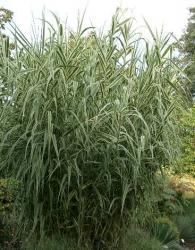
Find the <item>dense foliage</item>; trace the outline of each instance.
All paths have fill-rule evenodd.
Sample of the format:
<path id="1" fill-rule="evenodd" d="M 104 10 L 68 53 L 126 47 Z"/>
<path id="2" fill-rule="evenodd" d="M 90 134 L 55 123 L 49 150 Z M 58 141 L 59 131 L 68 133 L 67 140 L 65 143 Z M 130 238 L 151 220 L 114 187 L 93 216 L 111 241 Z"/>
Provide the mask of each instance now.
<path id="1" fill-rule="evenodd" d="M 16 201 L 17 194 L 19 190 L 19 183 L 14 179 L 0 179 L 0 248 L 2 249 L 6 249 L 5 246 L 7 242 L 12 241 L 12 244 L 16 244 L 15 243 L 14 239 L 16 230 L 16 225 L 14 225 L 14 221 L 9 219 L 13 216 L 12 215 L 14 206 L 14 204 L 16 204 L 17 199 Z"/>
<path id="2" fill-rule="evenodd" d="M 195 92 L 195 49 L 195 31 L 194 33 L 195 27 L 195 7 L 191 8 L 189 8 L 190 16 L 188 20 L 187 28 L 186 29 L 181 39 L 182 43 L 182 46 L 179 46 L 182 53 L 183 57 L 182 61 L 186 68 L 185 71 L 187 75 L 192 82 L 192 84 L 191 88 L 192 92 Z"/>
<path id="3" fill-rule="evenodd" d="M 180 160 L 179 158 L 179 164 L 180 168 L 177 169 L 177 172 L 187 173 L 193 175 L 191 176 L 195 177 L 195 107 L 193 106 L 184 112 L 179 121 L 180 122 L 181 132 L 180 136 L 182 139 L 182 156 Z"/>
<path id="4" fill-rule="evenodd" d="M 20 181 L 21 186 L 19 194 L 21 201 L 20 220 L 26 230 L 25 224 L 33 232 L 76 232 L 79 245 L 84 241 L 91 240 L 96 245 L 109 242 L 118 242 L 121 228 L 132 219 L 133 215 L 138 216 L 140 208 L 144 211 L 140 220 L 144 222 L 144 214 L 152 208 L 152 197 L 156 190 L 158 183 L 156 172 L 161 171 L 168 165 L 173 162 L 177 153 L 177 126 L 176 122 L 177 110 L 182 102 L 183 90 L 181 79 L 181 72 L 172 59 L 172 46 L 169 42 L 170 36 L 155 36 L 147 24 L 153 38 L 153 44 L 150 44 L 133 31 L 131 19 L 123 19 L 118 11 L 112 20 L 111 28 L 104 35 L 99 35 L 94 28 L 82 28 L 82 20 L 79 24 L 76 32 L 69 31 L 58 20 L 56 29 L 49 23 L 49 36 L 46 35 L 46 22 L 43 21 L 41 36 L 30 42 L 17 28 L 13 31 L 15 43 L 15 52 L 11 57 L 3 51 L 0 55 L 1 66 L 0 71 L 1 86 L 7 91 L 1 92 L 0 127 L 0 164 L 1 174 L 7 177 L 13 176 Z"/>

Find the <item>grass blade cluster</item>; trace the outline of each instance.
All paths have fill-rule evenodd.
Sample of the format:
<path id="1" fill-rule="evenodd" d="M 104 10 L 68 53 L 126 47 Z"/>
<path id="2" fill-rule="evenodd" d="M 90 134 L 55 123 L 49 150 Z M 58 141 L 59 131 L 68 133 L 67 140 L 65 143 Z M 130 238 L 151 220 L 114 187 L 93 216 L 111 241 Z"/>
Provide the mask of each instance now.
<path id="1" fill-rule="evenodd" d="M 182 73 L 174 63 L 172 56 L 172 47 L 169 42 L 169 36 L 164 37 L 155 37 L 152 45 L 144 40 L 133 31 L 131 19 L 123 19 L 118 12 L 113 18 L 110 31 L 100 36 L 93 27 L 83 29 L 81 21 L 76 32 L 69 31 L 59 21 L 56 28 L 44 21 L 41 36 L 30 42 L 18 29 L 13 27 L 13 33 L 15 40 L 15 50 L 9 58 L 4 52 L 0 54 L 1 67 L 0 72 L 1 84 L 10 90 L 7 100 L 7 91 L 1 92 L 1 105 L 0 134 L 1 138 L 0 151 L 0 165 L 2 174 L 15 176 L 22 184 L 21 195 L 22 199 L 21 222 L 27 221 L 32 230 L 51 231 L 71 229 L 77 231 L 79 243 L 87 236 L 94 239 L 109 238 L 117 233 L 122 223 L 129 220 L 133 211 L 139 211 L 141 204 L 149 204 L 148 193 L 155 189 L 155 173 L 174 160 L 177 149 L 176 145 L 177 139 L 175 120 L 177 110 L 181 103 L 183 92 L 181 77 Z M 45 34 L 48 26 L 49 36 Z"/>

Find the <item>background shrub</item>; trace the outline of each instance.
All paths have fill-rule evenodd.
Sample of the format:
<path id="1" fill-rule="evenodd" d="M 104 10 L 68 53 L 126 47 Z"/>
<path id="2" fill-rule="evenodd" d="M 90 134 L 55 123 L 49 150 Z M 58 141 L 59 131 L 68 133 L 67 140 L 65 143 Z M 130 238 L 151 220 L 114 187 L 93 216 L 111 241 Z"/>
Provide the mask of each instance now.
<path id="1" fill-rule="evenodd" d="M 152 231 L 152 235 L 156 238 L 163 244 L 167 244 L 174 241 L 177 242 L 179 242 L 179 232 L 176 225 L 168 218 L 166 217 L 163 217 L 159 218 L 155 221 L 154 226 Z"/>
<path id="2" fill-rule="evenodd" d="M 123 237 L 121 249 L 126 250 L 161 250 L 163 249 L 163 245 L 157 239 L 152 237 L 147 233 L 135 227 L 130 230 L 127 230 Z"/>
<path id="3" fill-rule="evenodd" d="M 15 239 L 17 233 L 16 230 L 16 222 L 13 218 L 13 214 L 12 216 L 14 205 L 17 201 L 16 198 L 19 191 L 19 183 L 17 180 L 13 179 L 0 179 L 0 246 L 4 249 L 6 249 L 6 247 L 11 247 L 17 246 L 19 242 Z"/>
<path id="4" fill-rule="evenodd" d="M 167 176 L 165 177 L 158 176 L 157 181 L 158 179 L 158 185 L 155 196 L 154 197 L 154 211 L 156 211 L 156 215 L 159 216 L 170 216 L 178 214 L 182 214 L 187 206 L 188 202 L 185 198 L 183 192 L 179 188 L 177 189 L 173 183 L 172 176 L 170 176 L 167 172 Z"/>
<path id="5" fill-rule="evenodd" d="M 179 122 L 181 129 L 182 146 L 182 156 L 180 160 L 179 159 L 179 164 L 180 168 L 176 169 L 176 173 L 185 173 L 189 174 L 194 177 L 195 177 L 195 106 L 191 106 L 188 110 L 184 112 L 182 116 L 180 117 Z"/>

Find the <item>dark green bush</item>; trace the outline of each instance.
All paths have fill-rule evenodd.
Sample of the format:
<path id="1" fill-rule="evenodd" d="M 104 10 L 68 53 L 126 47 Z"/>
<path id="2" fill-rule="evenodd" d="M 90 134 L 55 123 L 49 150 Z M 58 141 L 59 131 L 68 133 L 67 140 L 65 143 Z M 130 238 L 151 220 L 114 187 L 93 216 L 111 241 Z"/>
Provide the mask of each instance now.
<path id="1" fill-rule="evenodd" d="M 174 218 L 175 224 L 176 224 L 180 234 L 180 238 L 182 238 L 186 241 L 194 241 L 195 239 L 195 228 L 193 224 L 193 222 L 191 216 L 187 215 L 179 215 L 181 216 L 177 216 Z"/>
<path id="2" fill-rule="evenodd" d="M 179 167 L 176 172 L 180 173 L 184 173 L 191 174 L 194 178 L 195 176 L 195 106 L 190 107 L 187 111 L 183 113 L 179 120 L 180 128 L 181 132 L 180 135 L 182 139 L 182 156 L 180 160 L 179 161 Z"/>
<path id="3" fill-rule="evenodd" d="M 55 236 L 49 238 L 45 237 L 38 241 L 32 239 L 30 240 L 26 240 L 26 242 L 24 242 L 22 248 L 21 246 L 21 250 L 78 250 L 78 248 L 76 240 L 72 240 L 71 238 L 66 238 L 58 236 L 59 237 Z M 92 249 L 85 247 L 80 250 L 92 250 Z"/>
<path id="4" fill-rule="evenodd" d="M 163 248 L 163 246 L 156 238 L 152 237 L 147 233 L 135 227 L 130 230 L 126 230 L 128 231 L 125 233 L 124 233 L 120 250 L 162 250 Z"/>
<path id="5" fill-rule="evenodd" d="M 16 201 L 15 199 L 19 191 L 19 183 L 17 180 L 13 179 L 0 179 L 0 215 L 2 215 L 9 212 L 13 209 L 14 202 Z"/>
<path id="6" fill-rule="evenodd" d="M 167 244 L 174 241 L 177 242 L 179 242 L 179 232 L 176 225 L 170 219 L 166 217 L 162 217 L 157 219 L 156 220 L 152 229 L 152 235 L 156 238 L 163 244 Z"/>
<path id="7" fill-rule="evenodd" d="M 171 216 L 177 214 L 182 214 L 187 206 L 188 202 L 187 201 L 184 197 L 182 193 L 176 190 L 172 187 L 168 178 L 167 177 L 162 178 L 161 176 L 158 176 L 157 180 L 159 184 L 156 191 L 156 194 L 154 198 L 154 210 L 162 216 Z"/>
<path id="8" fill-rule="evenodd" d="M 184 240 L 187 241 L 195 241 L 195 198 L 188 200 L 188 205 L 185 209 L 183 214 L 178 216 L 174 216 L 173 219 L 178 228 L 178 229 L 180 233 L 180 238 L 186 239 Z"/>
<path id="9" fill-rule="evenodd" d="M 17 180 L 13 179 L 9 178 L 11 179 L 0 179 L 0 247 L 6 248 L 6 245 L 9 249 L 10 245 L 14 246 L 18 245 L 18 241 L 17 243 L 15 239 L 16 231 L 16 224 L 12 217 L 12 214 L 15 201 L 16 203 L 16 198 L 19 191 L 19 183 Z"/>

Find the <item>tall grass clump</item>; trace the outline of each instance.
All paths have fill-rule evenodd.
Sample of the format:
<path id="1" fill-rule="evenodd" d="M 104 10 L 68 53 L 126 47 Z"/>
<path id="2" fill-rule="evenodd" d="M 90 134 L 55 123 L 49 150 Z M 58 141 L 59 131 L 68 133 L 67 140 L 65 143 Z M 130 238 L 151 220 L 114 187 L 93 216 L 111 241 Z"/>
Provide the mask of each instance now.
<path id="1" fill-rule="evenodd" d="M 21 222 L 28 225 L 32 232 L 37 231 L 42 232 L 65 231 L 76 232 L 79 244 L 87 237 L 95 242 L 116 239 L 122 225 L 141 210 L 150 208 L 150 200 L 148 194 L 152 194 L 158 184 L 156 180 L 156 172 L 160 171 L 172 161 L 177 153 L 177 146 L 176 111 L 181 106 L 183 89 L 180 79 L 182 73 L 179 68 L 175 65 L 172 54 L 173 47 L 169 41 L 170 36 L 160 36 L 154 34 L 147 23 L 146 24 L 153 38 L 153 42 L 149 43 L 138 34 L 133 28 L 132 19 L 126 19 L 118 12 L 113 16 L 110 29 L 103 34 L 99 34 L 93 27 L 83 28 L 81 20 L 76 31 L 69 31 L 57 18 L 57 29 L 43 19 L 41 34 L 30 42 L 18 28 L 12 27 L 15 50 L 10 54 L 6 52 L 7 46 L 5 40 L 1 49 L 0 59 L 1 63 L 0 74 L 2 85 L 6 91 L 1 93 L 2 104 L 0 116 L 0 165 L 1 173 L 6 177 L 13 176 L 19 180 L 22 185 L 20 192 L 21 205 L 20 218 Z"/>

